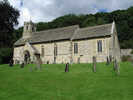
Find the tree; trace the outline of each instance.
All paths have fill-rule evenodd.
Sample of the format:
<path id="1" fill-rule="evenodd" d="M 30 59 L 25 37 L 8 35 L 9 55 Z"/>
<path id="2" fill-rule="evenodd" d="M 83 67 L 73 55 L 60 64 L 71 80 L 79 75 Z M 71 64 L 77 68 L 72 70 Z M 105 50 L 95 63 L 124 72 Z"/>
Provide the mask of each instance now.
<path id="1" fill-rule="evenodd" d="M 8 63 L 10 58 L 11 58 L 13 49 L 12 46 L 13 48 L 13 43 L 14 39 L 13 39 L 15 34 L 13 34 L 14 30 L 14 26 L 17 25 L 18 25 L 18 20 L 17 20 L 19 16 L 19 11 L 11 6 L 7 0 L 3 0 L 5 1 L 0 1 L 0 49 L 1 47 L 0 52 L 0 63 Z"/>
<path id="2" fill-rule="evenodd" d="M 97 25 L 96 22 L 96 17 L 93 15 L 89 15 L 89 17 L 85 20 L 83 22 L 81 26 L 84 27 L 90 26 L 94 26 Z"/>
<path id="3" fill-rule="evenodd" d="M 0 1 L 0 47 L 3 46 L 1 47 L 5 46 L 3 47 L 9 46 L 11 47 L 12 46 L 11 42 L 12 40 L 13 34 L 12 34 L 14 30 L 14 26 L 18 24 L 18 20 L 17 20 L 19 16 L 19 11 L 11 6 L 7 0 L 3 0 L 5 1 Z"/>

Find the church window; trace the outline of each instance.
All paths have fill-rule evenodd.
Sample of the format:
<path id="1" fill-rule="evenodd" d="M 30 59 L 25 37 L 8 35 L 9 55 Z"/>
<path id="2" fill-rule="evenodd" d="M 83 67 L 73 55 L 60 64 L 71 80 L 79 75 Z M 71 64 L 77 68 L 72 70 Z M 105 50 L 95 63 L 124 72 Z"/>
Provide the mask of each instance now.
<path id="1" fill-rule="evenodd" d="M 57 56 L 57 52 L 58 52 L 56 43 L 55 45 L 54 50 L 54 55 Z"/>
<path id="2" fill-rule="evenodd" d="M 77 54 L 78 52 L 78 43 L 74 43 L 74 54 Z"/>
<path id="3" fill-rule="evenodd" d="M 98 40 L 97 42 L 98 52 L 102 52 L 102 40 Z"/>
<path id="4" fill-rule="evenodd" d="M 41 53 L 43 57 L 44 55 L 44 46 L 41 47 Z"/>

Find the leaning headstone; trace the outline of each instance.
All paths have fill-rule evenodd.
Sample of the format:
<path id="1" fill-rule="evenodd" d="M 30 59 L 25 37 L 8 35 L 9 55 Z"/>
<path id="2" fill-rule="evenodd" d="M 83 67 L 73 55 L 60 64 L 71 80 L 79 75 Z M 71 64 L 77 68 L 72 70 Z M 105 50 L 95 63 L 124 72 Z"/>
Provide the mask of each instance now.
<path id="1" fill-rule="evenodd" d="M 69 72 L 69 63 L 67 63 L 65 67 L 65 72 Z"/>
<path id="2" fill-rule="evenodd" d="M 24 68 L 24 62 L 23 62 L 20 67 L 20 68 Z"/>
<path id="3" fill-rule="evenodd" d="M 11 59 L 9 63 L 9 66 L 12 67 L 13 67 L 13 59 Z"/>
<path id="4" fill-rule="evenodd" d="M 96 58 L 97 57 L 93 56 L 93 72 L 96 72 Z"/>

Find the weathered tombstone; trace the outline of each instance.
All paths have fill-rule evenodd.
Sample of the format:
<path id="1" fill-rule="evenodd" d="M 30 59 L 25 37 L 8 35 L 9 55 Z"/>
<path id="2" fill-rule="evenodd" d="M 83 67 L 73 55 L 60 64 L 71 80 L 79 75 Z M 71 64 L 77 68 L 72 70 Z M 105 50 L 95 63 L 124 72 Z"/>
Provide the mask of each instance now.
<path id="1" fill-rule="evenodd" d="M 78 64 L 80 64 L 80 56 L 78 59 Z"/>
<path id="2" fill-rule="evenodd" d="M 13 62 L 14 64 L 13 59 L 11 59 L 9 63 L 9 66 L 12 67 L 13 67 Z"/>
<path id="3" fill-rule="evenodd" d="M 37 69 L 40 70 L 41 70 L 41 65 L 38 61 L 37 65 Z"/>
<path id="4" fill-rule="evenodd" d="M 39 70 L 41 70 L 41 66 L 42 62 L 40 58 L 40 54 L 36 54 L 36 68 Z"/>
<path id="5" fill-rule="evenodd" d="M 35 70 L 41 70 L 41 64 L 37 59 L 36 64 Z"/>
<path id="6" fill-rule="evenodd" d="M 106 65 L 109 65 L 110 63 L 108 56 L 107 59 Z"/>
<path id="7" fill-rule="evenodd" d="M 65 72 L 69 72 L 69 63 L 67 63 L 65 67 Z"/>
<path id="8" fill-rule="evenodd" d="M 24 64 L 25 66 L 24 62 L 23 62 L 20 67 L 20 68 L 24 68 Z"/>
<path id="9" fill-rule="evenodd" d="M 117 60 L 115 58 L 114 63 L 114 70 L 118 76 L 120 74 L 119 67 Z"/>
<path id="10" fill-rule="evenodd" d="M 112 62 L 112 56 L 110 54 L 109 58 L 109 62 Z"/>
<path id="11" fill-rule="evenodd" d="M 93 72 L 96 72 L 96 58 L 97 57 L 93 56 Z"/>

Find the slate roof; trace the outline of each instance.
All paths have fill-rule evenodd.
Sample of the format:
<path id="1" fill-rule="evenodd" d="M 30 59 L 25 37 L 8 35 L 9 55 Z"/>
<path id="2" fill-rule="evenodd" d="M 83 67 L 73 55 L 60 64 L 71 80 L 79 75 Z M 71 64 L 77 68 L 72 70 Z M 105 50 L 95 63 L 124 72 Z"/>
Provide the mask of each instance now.
<path id="1" fill-rule="evenodd" d="M 91 27 L 83 28 L 79 28 L 79 26 L 77 25 L 61 28 L 52 29 L 38 32 L 31 33 L 33 34 L 31 38 L 25 39 L 21 38 L 13 45 L 16 46 L 23 45 L 27 42 L 31 43 L 32 44 L 36 43 L 49 42 L 57 41 L 66 40 L 76 40 L 83 39 L 92 38 L 96 37 L 107 36 L 111 35 L 112 24 L 107 24 L 103 25 L 100 25 Z"/>
<path id="2" fill-rule="evenodd" d="M 107 24 L 103 25 L 101 25 L 90 27 L 78 29 L 80 30 L 78 31 L 77 32 L 73 37 L 73 40 L 84 39 L 89 38 L 93 38 L 107 36 L 111 35 L 112 24 Z"/>

